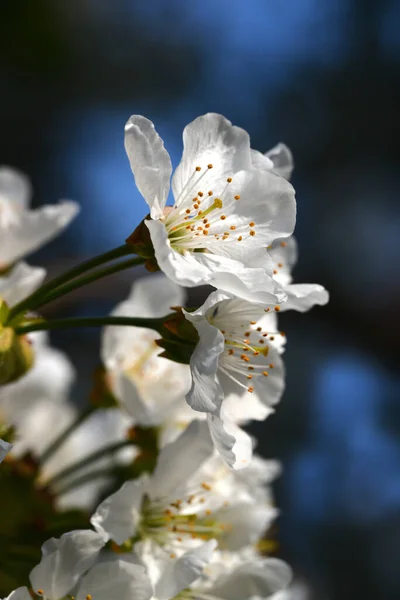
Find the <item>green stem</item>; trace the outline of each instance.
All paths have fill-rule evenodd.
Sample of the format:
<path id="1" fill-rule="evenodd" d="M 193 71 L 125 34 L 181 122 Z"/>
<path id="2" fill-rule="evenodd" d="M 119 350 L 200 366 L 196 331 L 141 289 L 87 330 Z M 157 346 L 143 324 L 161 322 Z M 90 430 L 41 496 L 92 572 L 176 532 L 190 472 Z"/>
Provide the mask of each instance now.
<path id="1" fill-rule="evenodd" d="M 145 259 L 141 257 L 134 257 L 136 258 L 129 259 L 98 270 L 90 274 L 66 283 L 51 292 L 44 297 L 40 303 L 35 306 L 35 308 L 41 307 L 56 299 L 84 286 L 104 277 L 118 272 L 128 268 L 136 266 L 144 263 Z"/>
<path id="2" fill-rule="evenodd" d="M 96 410 L 96 406 L 91 405 L 77 416 L 77 417 L 45 450 L 42 454 L 40 458 L 40 465 L 43 466 L 44 464 L 59 448 L 70 435 L 72 433 Z"/>
<path id="3" fill-rule="evenodd" d="M 28 310 L 33 310 L 39 305 L 42 298 L 47 294 L 66 282 L 71 280 L 88 271 L 104 263 L 129 254 L 133 254 L 131 246 L 125 244 L 110 251 L 83 262 L 41 286 L 38 290 L 16 305 L 11 309 L 8 318 L 8 324 L 21 313 Z"/>
<path id="4" fill-rule="evenodd" d="M 17 335 L 23 335 L 34 331 L 92 327 L 100 327 L 108 325 L 125 326 L 132 326 L 146 328 L 161 332 L 165 318 L 158 319 L 132 317 L 128 317 L 107 316 L 105 317 L 70 318 L 47 321 L 30 322 L 29 324 L 14 328 Z"/>
<path id="5" fill-rule="evenodd" d="M 90 454 L 83 459 L 63 469 L 46 482 L 46 486 L 52 486 L 62 480 L 80 470 L 83 468 L 88 466 L 100 459 L 106 456 L 113 454 L 119 450 L 129 446 L 135 445 L 135 441 L 127 439 L 125 440 L 119 441 L 102 448 Z"/>

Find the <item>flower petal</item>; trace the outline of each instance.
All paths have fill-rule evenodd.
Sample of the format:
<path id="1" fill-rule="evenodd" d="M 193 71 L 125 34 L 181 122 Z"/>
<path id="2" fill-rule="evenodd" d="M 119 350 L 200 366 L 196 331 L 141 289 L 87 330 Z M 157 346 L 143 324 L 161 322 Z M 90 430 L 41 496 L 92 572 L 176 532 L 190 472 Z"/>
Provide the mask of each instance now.
<path id="1" fill-rule="evenodd" d="M 220 510 L 214 517 L 221 523 L 234 523 L 234 528 L 228 528 L 221 539 L 221 547 L 233 551 L 237 551 L 248 546 L 256 543 L 270 526 L 278 514 L 278 510 L 268 503 L 264 503 L 255 497 L 252 503 L 246 502 L 238 502 L 230 504 L 229 506 Z"/>
<path id="2" fill-rule="evenodd" d="M 240 170 L 251 168 L 250 147 L 250 141 L 248 133 L 240 128 L 235 126 L 221 115 L 213 113 L 209 113 L 197 118 L 184 128 L 183 137 L 184 149 L 181 161 L 174 173 L 172 181 L 172 188 L 176 204 L 179 205 L 184 196 L 181 192 L 188 189 L 187 184 L 196 174 L 196 167 L 200 167 L 199 175 L 202 179 L 202 184 L 209 186 L 221 187 L 221 183 L 226 184 L 226 179 Z M 207 167 L 212 164 L 212 168 Z"/>
<path id="3" fill-rule="evenodd" d="M 249 435 L 232 422 L 224 421 L 216 415 L 208 414 L 207 419 L 212 439 L 215 447 L 223 459 L 228 465 L 236 470 L 242 469 L 246 467 L 251 463 L 252 455 L 252 441 Z"/>
<path id="4" fill-rule="evenodd" d="M 18 207 L 19 210 L 24 210 L 28 208 L 32 192 L 30 181 L 23 173 L 15 169 L 5 166 L 0 166 L 0 203 L 3 201 L 10 202 Z"/>
<path id="5" fill-rule="evenodd" d="M 117 544 L 121 544 L 131 537 L 135 535 L 140 518 L 141 510 L 144 494 L 147 489 L 147 477 L 141 477 L 140 479 L 132 481 L 126 481 L 119 490 L 107 498 L 98 506 L 96 511 L 91 518 L 91 523 L 96 530 L 116 542 Z"/>
<path id="6" fill-rule="evenodd" d="M 86 572 L 95 562 L 101 549 L 105 543 L 104 536 L 91 530 L 77 530 L 65 534 L 58 539 L 53 539 L 44 545 L 45 550 L 41 562 L 30 572 L 30 579 L 31 585 L 35 592 L 39 589 L 43 590 L 43 596 L 50 600 L 58 600 L 63 597 L 75 586 L 82 574 Z"/>
<path id="7" fill-rule="evenodd" d="M 29 210 L 22 212 L 19 216 L 18 220 L 6 227 L 1 229 L 0 252 L 0 263 L 5 264 L 11 264 L 36 250 L 54 237 L 69 224 L 79 211 L 79 205 L 71 201 L 65 201 L 55 205 L 46 205 L 34 210 Z"/>
<path id="8" fill-rule="evenodd" d="M 15 590 L 8 596 L 3 600 L 32 600 L 27 588 L 25 587 L 20 587 Z"/>
<path id="9" fill-rule="evenodd" d="M 268 151 L 265 156 L 272 161 L 273 165 L 273 171 L 280 176 L 286 179 L 286 180 L 290 180 L 293 171 L 294 165 L 292 152 L 284 143 L 279 143 Z"/>
<path id="10" fill-rule="evenodd" d="M 262 558 L 240 565 L 230 574 L 220 577 L 212 587 L 206 591 L 208 595 L 226 600 L 246 600 L 255 597 L 266 598 L 277 592 L 288 585 L 292 578 L 292 574 L 291 570 L 287 564 L 277 559 L 269 558 L 265 559 Z"/>
<path id="11" fill-rule="evenodd" d="M 217 546 L 217 540 L 210 540 L 199 547 L 187 552 L 178 559 L 166 559 L 163 568 L 161 576 L 155 587 L 155 597 L 159 600 L 168 600 L 175 597 L 179 593 L 203 575 L 205 567 L 210 563 L 213 553 Z"/>
<path id="12" fill-rule="evenodd" d="M 186 396 L 187 403 L 195 410 L 202 412 L 210 412 L 215 413 L 219 411 L 223 398 L 223 391 L 218 380 L 217 373 L 219 365 L 219 358 L 224 349 L 224 337 L 220 331 L 206 320 L 196 321 L 191 315 L 185 311 L 185 315 L 187 319 L 193 322 L 199 334 L 199 340 L 190 359 L 190 367 L 192 379 L 191 387 Z"/>
<path id="13" fill-rule="evenodd" d="M 38 288 L 42 283 L 46 275 L 45 269 L 38 267 L 30 267 L 26 262 L 21 262 L 12 268 L 11 272 L 5 275 L 0 277 L 0 296 L 7 302 L 10 307 L 16 304 L 25 298 Z"/>
<path id="14" fill-rule="evenodd" d="M 172 169 L 171 160 L 162 140 L 156 131 L 152 122 L 143 116 L 132 115 L 125 126 L 125 147 L 134 177 L 136 185 L 150 208 L 151 218 L 156 219 L 161 218 L 169 192 Z"/>
<path id="15" fill-rule="evenodd" d="M 189 425 L 185 431 L 173 442 L 163 447 L 159 455 L 156 468 L 151 479 L 147 490 L 149 497 L 153 499 L 175 497 L 178 490 L 187 483 L 189 477 L 195 473 L 205 461 L 212 455 L 214 449 L 206 421 L 193 420 Z"/>
<path id="16" fill-rule="evenodd" d="M 287 301 L 281 305 L 281 311 L 294 310 L 301 312 L 306 312 L 314 306 L 317 305 L 325 305 L 329 300 L 329 293 L 324 287 L 318 284 L 290 284 L 284 288 L 288 295 Z"/>
<path id="17" fill-rule="evenodd" d="M 96 600 L 109 600 L 113 599 L 124 600 L 149 600 L 153 595 L 153 588 L 149 578 L 144 567 L 140 565 L 131 563 L 122 559 L 110 561 L 104 561 L 94 566 L 83 578 L 78 589 L 76 600 L 86 600 L 93 597 Z"/>

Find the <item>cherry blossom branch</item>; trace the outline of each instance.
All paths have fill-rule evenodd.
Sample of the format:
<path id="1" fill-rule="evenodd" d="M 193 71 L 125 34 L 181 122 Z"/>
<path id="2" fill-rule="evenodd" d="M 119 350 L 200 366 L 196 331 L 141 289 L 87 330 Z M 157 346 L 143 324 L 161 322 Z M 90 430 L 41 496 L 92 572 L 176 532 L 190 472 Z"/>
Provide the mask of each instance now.
<path id="1" fill-rule="evenodd" d="M 95 272 L 77 279 L 68 282 L 46 295 L 40 303 L 35 305 L 35 309 L 41 307 L 56 299 L 93 282 L 107 276 L 144 263 L 145 259 L 141 257 L 134 257 L 136 258 L 129 259 L 95 271 Z"/>
<path id="2" fill-rule="evenodd" d="M 15 332 L 19 335 L 23 335 L 31 332 L 44 330 L 67 329 L 73 328 L 102 327 L 107 325 L 126 326 L 132 326 L 145 328 L 149 328 L 156 331 L 161 332 L 165 318 L 157 318 L 157 319 L 133 317 L 104 316 L 106 317 L 71 318 L 46 321 L 42 320 L 32 321 L 27 324 L 15 328 Z"/>
<path id="3" fill-rule="evenodd" d="M 112 260 L 134 253 L 130 245 L 126 244 L 83 262 L 41 286 L 38 290 L 16 305 L 11 309 L 8 318 L 8 324 L 20 314 L 28 310 L 33 310 L 40 305 L 42 298 L 63 284 L 94 268 Z"/>

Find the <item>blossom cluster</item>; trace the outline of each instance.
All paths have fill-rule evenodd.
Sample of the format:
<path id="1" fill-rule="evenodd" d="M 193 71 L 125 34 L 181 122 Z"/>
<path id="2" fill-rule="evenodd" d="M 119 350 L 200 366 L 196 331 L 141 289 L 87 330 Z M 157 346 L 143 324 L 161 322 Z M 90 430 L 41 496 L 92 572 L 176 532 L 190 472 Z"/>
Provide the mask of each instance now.
<path id="1" fill-rule="evenodd" d="M 278 514 L 273 502 L 271 483 L 280 471 L 279 463 L 254 455 L 254 440 L 243 428 L 253 420 L 262 421 L 274 412 L 285 388 L 284 353 L 287 338 L 278 325 L 279 313 L 288 310 L 304 311 L 328 301 L 327 291 L 318 284 L 292 284 L 292 271 L 297 259 L 297 245 L 293 233 L 296 215 L 295 194 L 289 181 L 293 167 L 291 151 L 281 143 L 266 154 L 251 149 L 249 135 L 218 114 L 207 114 L 190 123 L 183 132 L 183 158 L 173 174 L 169 155 L 150 120 L 132 115 L 125 128 L 125 147 L 137 187 L 151 210 L 123 247 L 106 259 L 136 254 L 138 258 L 118 263 L 114 270 L 142 263 L 154 273 L 135 282 L 129 296 L 105 319 L 82 320 L 81 325 L 104 324 L 100 354 L 102 361 L 89 408 L 81 414 L 71 400 L 75 371 L 67 355 L 51 346 L 46 330 L 69 324 L 43 320 L 39 307 L 76 287 L 90 282 L 81 274 L 103 263 L 94 260 L 44 285 L 45 271 L 21 260 L 59 232 L 78 214 L 78 206 L 70 201 L 34 210 L 29 208 L 30 186 L 24 175 L 8 168 L 0 168 L 0 437 L 0 476 L 4 482 L 29 481 L 36 502 L 51 502 L 40 517 L 53 525 L 62 515 L 67 523 L 60 536 L 43 541 L 41 558 L 29 568 L 23 586 L 10 593 L 7 600 L 62 600 L 73 597 L 78 600 L 127 599 L 245 600 L 252 598 L 290 598 L 291 570 L 284 562 L 267 554 L 273 545 L 266 535 Z M 204 285 L 214 288 L 200 307 L 186 308 L 186 289 Z M 113 272 L 97 270 L 92 280 Z M 76 527 L 76 510 L 86 518 Z M 0 541 L 8 537 L 0 525 Z"/>

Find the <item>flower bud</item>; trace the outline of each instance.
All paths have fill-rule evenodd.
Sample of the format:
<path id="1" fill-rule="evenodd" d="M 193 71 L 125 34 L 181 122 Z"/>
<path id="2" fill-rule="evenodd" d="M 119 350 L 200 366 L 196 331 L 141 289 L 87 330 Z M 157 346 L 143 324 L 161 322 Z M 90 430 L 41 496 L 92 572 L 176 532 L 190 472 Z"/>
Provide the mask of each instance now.
<path id="1" fill-rule="evenodd" d="M 18 336 L 12 328 L 8 327 L 4 327 L 0 325 L 0 385 L 2 385 L 13 382 L 21 377 L 32 367 L 34 359 L 34 355 L 29 341 L 26 336 Z"/>

